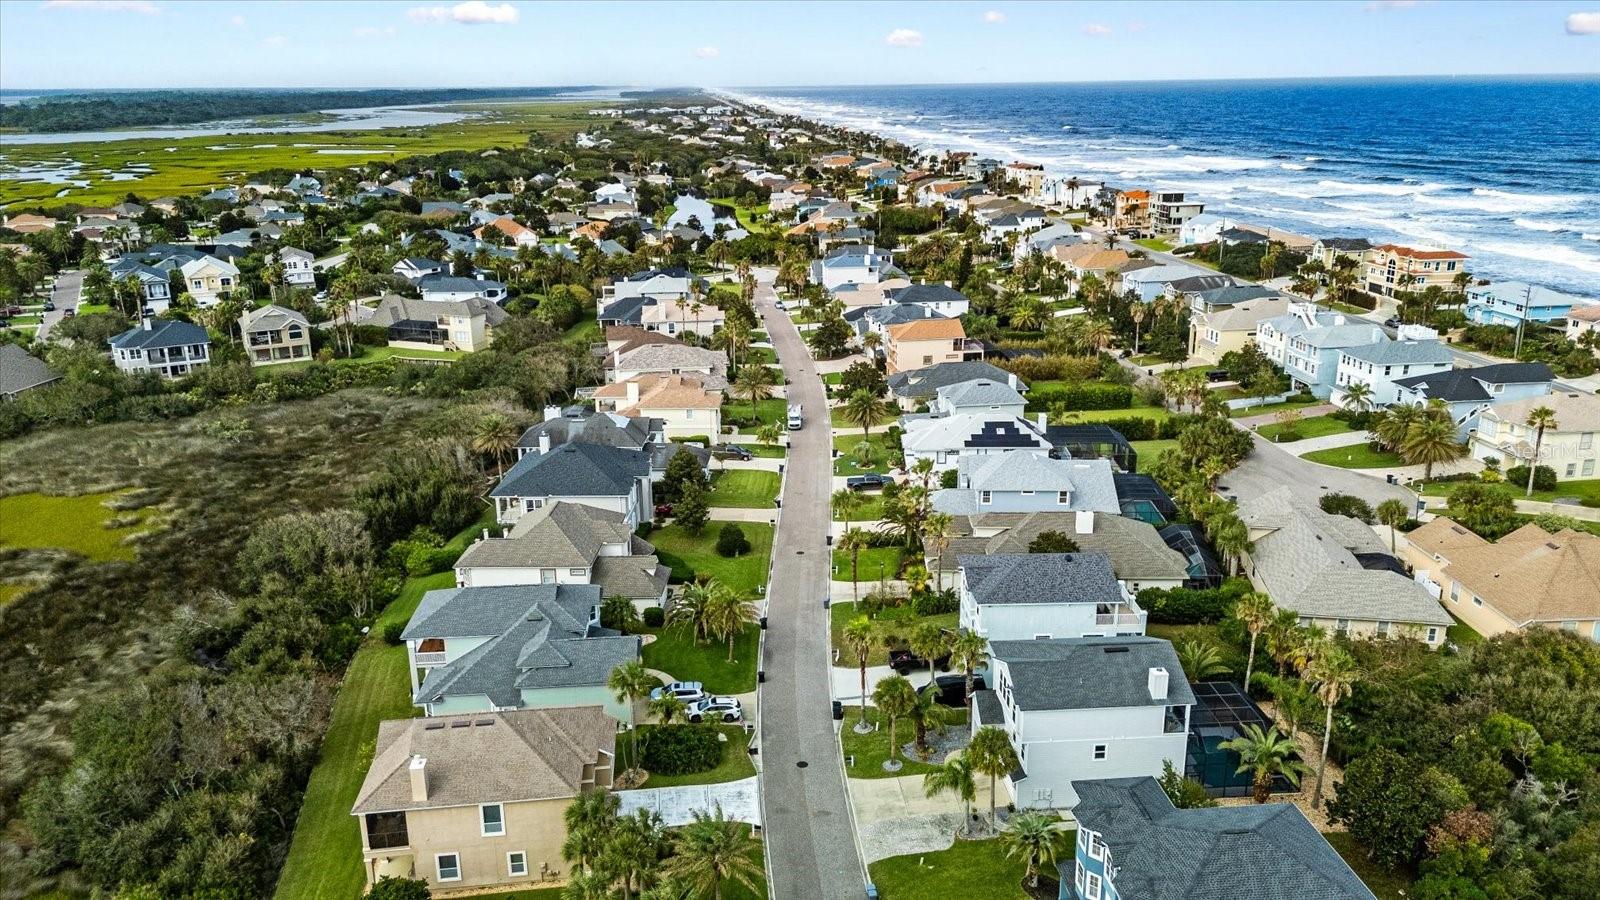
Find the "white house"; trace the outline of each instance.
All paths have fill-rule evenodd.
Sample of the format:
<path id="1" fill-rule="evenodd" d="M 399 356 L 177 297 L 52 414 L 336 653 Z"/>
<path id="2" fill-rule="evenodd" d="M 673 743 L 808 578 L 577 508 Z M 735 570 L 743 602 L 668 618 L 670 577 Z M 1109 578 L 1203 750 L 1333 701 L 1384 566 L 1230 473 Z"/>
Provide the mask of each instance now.
<path id="1" fill-rule="evenodd" d="M 1001 554 L 959 557 L 956 584 L 960 605 L 960 626 L 993 641 L 1145 634 L 1146 616 L 1126 586 L 1116 578 L 1109 555 L 1095 552 Z M 1094 518 L 1093 512 L 1079 512 L 1076 516 Z"/>
<path id="2" fill-rule="evenodd" d="M 929 284 L 915 284 L 886 291 L 885 303 L 894 303 L 921 306 L 944 317 L 957 318 L 967 313 L 970 308 L 970 299 L 946 282 Z"/>
<path id="3" fill-rule="evenodd" d="M 955 515 L 972 515 L 1003 512 L 1086 512 L 1121 513 L 1110 459 L 1053 459 L 1046 451 L 1025 449 L 986 454 L 963 453 L 956 462 L 957 487 L 935 491 L 931 500 L 934 510 Z"/>
<path id="4" fill-rule="evenodd" d="M 703 437 L 714 443 L 721 441 L 721 414 L 722 396 L 720 390 L 708 388 L 701 376 L 680 374 L 643 374 L 627 380 L 604 385 L 596 390 L 594 396 L 597 408 L 602 412 L 613 411 L 623 416 L 660 420 L 663 434 L 668 438 Z"/>
<path id="5" fill-rule="evenodd" d="M 1335 383 L 1331 396 L 1332 403 L 1347 407 L 1346 392 L 1350 386 L 1360 384 L 1370 388 L 1369 401 L 1375 406 L 1386 406 L 1397 402 L 1401 389 L 1396 383 L 1411 376 L 1422 376 L 1445 372 L 1452 368 L 1453 359 L 1447 347 L 1437 340 L 1402 339 L 1347 348 L 1339 352 Z"/>
<path id="6" fill-rule="evenodd" d="M 199 326 L 177 320 L 145 316 L 140 324 L 110 339 L 113 362 L 118 369 L 131 373 L 154 372 L 167 379 L 179 378 L 208 363 L 210 343 L 207 332 Z"/>
<path id="7" fill-rule="evenodd" d="M 456 276 L 441 273 L 437 273 L 420 278 L 417 284 L 424 300 L 434 302 L 453 302 L 464 301 L 476 297 L 498 304 L 506 298 L 506 285 L 496 281 Z"/>
<path id="8" fill-rule="evenodd" d="M 1023 418 L 1027 400 L 1009 383 L 983 378 L 937 387 L 934 399 L 930 402 L 930 412 L 936 416 L 966 415 L 967 414 Z"/>
<path id="9" fill-rule="evenodd" d="M 572 502 L 621 513 L 632 530 L 652 518 L 654 508 L 651 481 L 651 458 L 646 451 L 583 443 L 568 443 L 547 452 L 526 454 L 509 469 L 490 493 L 496 507 L 497 520 L 502 524 L 514 524 L 526 513 L 558 500 Z"/>
<path id="10" fill-rule="evenodd" d="M 901 439 L 907 469 L 923 458 L 932 460 L 937 472 L 955 468 L 959 460 L 967 457 L 1000 454 L 1016 450 L 1032 450 L 1047 452 L 1053 447 L 1044 434 L 1043 422 L 1034 423 L 1016 416 L 984 413 L 965 413 L 956 415 L 903 419 L 905 431 Z"/>
<path id="11" fill-rule="evenodd" d="M 1018 808 L 1071 809 L 1078 801 L 1072 781 L 1143 776 L 1160 777 L 1166 764 L 1184 772 L 1190 712 L 1196 701 L 1170 642 L 1142 636 L 1122 636 L 1003 641 L 990 642 L 990 689 L 974 694 L 972 728 L 999 727 L 1009 736 L 1021 765 L 1002 781 Z"/>
<path id="12" fill-rule="evenodd" d="M 312 253 L 286 245 L 277 251 L 276 256 L 283 269 L 283 281 L 292 288 L 315 288 L 314 258 Z"/>
<path id="13" fill-rule="evenodd" d="M 903 273 L 894 266 L 891 255 L 872 246 L 852 245 L 837 248 L 826 257 L 811 263 L 810 281 L 830 291 L 846 284 L 871 284 Z"/>

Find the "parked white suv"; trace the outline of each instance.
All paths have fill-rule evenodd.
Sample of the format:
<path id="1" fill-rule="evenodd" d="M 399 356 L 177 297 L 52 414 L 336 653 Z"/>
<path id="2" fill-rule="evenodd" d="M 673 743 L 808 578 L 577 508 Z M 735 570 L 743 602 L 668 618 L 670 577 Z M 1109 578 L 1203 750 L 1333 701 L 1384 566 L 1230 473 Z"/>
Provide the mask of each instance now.
<path id="1" fill-rule="evenodd" d="M 732 697 L 718 696 L 710 696 L 689 705 L 686 715 L 687 720 L 692 723 L 707 721 L 737 722 L 742 720 L 742 707 L 739 700 Z"/>
<path id="2" fill-rule="evenodd" d="M 666 694 L 676 697 L 686 704 L 692 704 L 705 699 L 707 695 L 701 682 L 672 682 L 660 687 L 651 690 L 650 699 L 655 700 Z"/>

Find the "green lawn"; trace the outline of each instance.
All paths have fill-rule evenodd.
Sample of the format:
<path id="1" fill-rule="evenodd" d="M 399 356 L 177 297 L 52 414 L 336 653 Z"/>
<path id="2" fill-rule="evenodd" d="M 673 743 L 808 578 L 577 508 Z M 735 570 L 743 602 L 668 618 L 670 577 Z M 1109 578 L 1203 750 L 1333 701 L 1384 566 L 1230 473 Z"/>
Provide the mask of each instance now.
<path id="1" fill-rule="evenodd" d="M 0 547 L 66 550 L 94 561 L 133 560 L 134 547 L 124 542 L 124 538 L 138 531 L 153 511 L 148 509 L 118 511 L 104 505 L 115 493 L 86 494 L 73 497 L 62 497 L 31 493 L 0 497 Z M 131 524 L 110 527 L 113 519 L 131 520 Z"/>
<path id="2" fill-rule="evenodd" d="M 788 454 L 787 446 L 757 443 L 748 443 L 740 445 L 748 449 L 754 457 L 780 459 L 786 458 Z"/>
<path id="3" fill-rule="evenodd" d="M 776 423 L 781 426 L 786 423 L 788 401 L 783 398 L 770 398 L 755 403 L 755 411 L 758 418 L 762 423 Z M 749 417 L 752 410 L 748 397 L 739 397 L 734 389 L 729 390 L 735 394 L 724 402 L 721 408 L 722 415 L 725 420 L 732 416 L 743 418 Z"/>
<path id="4" fill-rule="evenodd" d="M 1300 440 L 1350 432 L 1352 429 L 1347 421 L 1328 415 L 1322 415 L 1302 419 L 1294 425 L 1294 440 Z M 1276 442 L 1281 440 L 1284 431 L 1284 427 L 1275 423 L 1261 426 L 1257 431 L 1262 437 Z"/>
<path id="5" fill-rule="evenodd" d="M 1167 241 L 1156 238 L 1144 238 L 1133 241 L 1138 245 L 1147 249 L 1154 250 L 1160 252 L 1170 252 L 1174 245 Z"/>
<path id="6" fill-rule="evenodd" d="M 832 372 L 823 374 L 822 379 L 825 385 L 832 386 L 837 386 L 842 384 L 843 376 L 843 372 Z"/>
<path id="7" fill-rule="evenodd" d="M 880 493 L 860 492 L 856 495 L 861 498 L 861 506 L 850 514 L 850 522 L 857 523 L 876 520 L 881 518 L 883 507 L 883 499 Z M 844 517 L 835 504 L 833 516 L 834 521 L 844 521 Z"/>
<path id="8" fill-rule="evenodd" d="M 276 900 L 342 900 L 359 895 L 364 885 L 360 833 L 350 811 L 366 772 L 379 721 L 417 716 L 409 691 L 408 658 L 404 645 L 389 646 L 380 637 L 388 623 L 408 621 L 426 591 L 454 587 L 454 571 L 447 571 L 407 581 L 399 596 L 379 616 L 369 637 L 351 662 L 335 702 L 331 723 L 325 736 L 319 760 L 309 779 L 291 847 L 277 886 Z"/>
<path id="9" fill-rule="evenodd" d="M 845 407 L 831 407 L 830 412 L 831 425 L 835 428 L 859 431 L 860 424 L 847 418 Z M 897 405 L 887 410 L 875 421 L 874 426 L 892 424 L 897 421 L 901 411 Z"/>
<path id="10" fill-rule="evenodd" d="M 651 774 L 640 788 L 650 788 L 718 784 L 754 777 L 756 772 L 748 751 L 748 737 L 742 725 L 717 723 L 698 727 L 714 728 L 727 737 L 721 763 L 710 771 L 674 776 Z M 632 767 L 632 735 L 624 733 L 617 736 L 618 772 Z M 642 748 L 648 740 L 650 732 L 659 726 L 646 724 L 640 727 L 639 741 Z"/>
<path id="11" fill-rule="evenodd" d="M 1505 482 L 1498 483 L 1492 486 L 1517 499 L 1529 499 L 1542 502 L 1549 502 L 1558 497 L 1576 497 L 1586 506 L 1600 506 L 1600 479 L 1588 479 L 1558 482 L 1556 491 L 1535 490 L 1530 498 L 1525 495 L 1526 484 L 1517 485 Z M 1422 486 L 1420 493 L 1427 495 L 1448 497 L 1451 492 L 1463 482 L 1434 482 Z"/>
<path id="12" fill-rule="evenodd" d="M 868 873 L 882 900 L 947 900 L 952 897 L 970 900 L 1027 900 L 1028 896 L 1022 885 L 1026 867 L 1021 859 L 1008 857 L 997 839 L 974 841 L 957 840 L 948 850 L 886 858 L 870 864 Z M 1076 835 L 1069 832 L 1065 840 L 1068 854 Z M 1053 883 L 1047 878 L 1041 878 L 1041 888 Z M 1049 895 L 1054 896 L 1056 890 L 1048 889 Z"/>
<path id="13" fill-rule="evenodd" d="M 1157 440 L 1131 441 L 1130 444 L 1138 455 L 1139 465 L 1143 468 L 1153 465 L 1164 451 L 1177 448 L 1179 442 L 1175 439 L 1155 439 Z"/>
<path id="14" fill-rule="evenodd" d="M 1302 409 L 1312 406 L 1320 405 L 1326 402 L 1312 397 L 1310 398 L 1298 398 L 1283 402 L 1262 405 L 1230 411 L 1230 417 L 1235 418 L 1262 416 L 1292 409 Z"/>
<path id="15" fill-rule="evenodd" d="M 921 623 L 929 622 L 944 628 L 955 629 L 959 621 L 959 613 L 955 612 L 925 617 L 917 617 L 907 605 L 883 610 L 872 621 L 877 639 L 868 656 L 868 666 L 888 665 L 888 651 L 884 636 L 892 636 L 903 638 Z M 843 628 L 859 615 L 853 601 L 831 603 L 830 614 L 831 647 L 839 651 L 838 665 L 853 669 L 857 664 L 854 655 L 844 644 L 841 638 Z M 869 590 L 875 577 L 875 569 L 871 578 L 863 566 L 862 592 Z"/>
<path id="16" fill-rule="evenodd" d="M 754 206 L 749 206 L 734 198 L 722 198 L 709 200 L 712 204 L 734 209 L 736 219 L 740 226 L 753 233 L 762 234 L 778 229 L 775 225 L 757 222 L 755 217 L 766 215 L 769 211 L 768 205 L 764 203 Z"/>
<path id="17" fill-rule="evenodd" d="M 1372 451 L 1367 444 L 1358 444 L 1353 446 L 1331 448 L 1315 451 L 1305 454 L 1300 458 L 1313 462 L 1342 468 L 1357 469 L 1403 467 L 1406 463 L 1398 454 L 1388 451 Z"/>
<path id="18" fill-rule="evenodd" d="M 1323 832 L 1324 837 L 1379 900 L 1400 900 L 1410 895 L 1413 880 L 1408 874 L 1384 868 L 1368 858 L 1364 849 L 1348 832 Z"/>
<path id="19" fill-rule="evenodd" d="M 657 638 L 643 648 L 642 658 L 646 666 L 670 674 L 674 680 L 702 682 L 707 691 L 717 694 L 735 694 L 756 690 L 759 627 L 751 625 L 734 642 L 732 663 L 728 662 L 727 643 L 712 641 L 696 645 L 687 629 L 675 626 L 662 629 L 645 629 L 643 633 L 654 634 Z"/>
<path id="20" fill-rule="evenodd" d="M 886 474 L 890 469 L 891 446 L 885 433 L 875 433 L 865 438 L 873 447 L 872 462 L 868 467 L 857 466 L 855 455 L 855 447 L 864 441 L 864 436 L 858 433 L 837 436 L 833 437 L 833 447 L 842 454 L 834 460 L 834 474 L 844 476 L 868 473 Z M 899 451 L 896 445 L 893 451 Z"/>
<path id="21" fill-rule="evenodd" d="M 672 568 L 674 581 L 690 581 L 701 575 L 714 578 L 732 589 L 755 596 L 765 582 L 774 528 L 766 523 L 738 523 L 752 546 L 752 551 L 738 558 L 725 558 L 716 553 L 715 544 L 722 522 L 710 521 L 699 536 L 690 535 L 684 528 L 675 524 L 654 529 L 646 539 L 656 547 L 660 561 Z"/>
<path id="22" fill-rule="evenodd" d="M 763 470 L 745 469 L 728 469 L 715 474 L 712 484 L 712 490 L 708 497 L 708 505 L 715 507 L 758 508 L 772 509 L 780 488 L 782 478 L 778 473 Z"/>
<path id="23" fill-rule="evenodd" d="M 20 596 L 29 589 L 30 585 L 17 583 L 0 582 L 0 608 L 2 608 Z"/>
<path id="24" fill-rule="evenodd" d="M 848 764 L 854 756 L 853 765 L 846 765 L 846 777 L 867 779 L 900 777 L 910 775 L 925 774 L 934 770 L 943 760 L 937 758 L 924 762 L 901 756 L 902 767 L 894 772 L 885 771 L 882 764 L 889 758 L 889 735 L 887 721 L 872 705 L 867 707 L 867 722 L 879 724 L 879 729 L 863 735 L 855 733 L 854 726 L 860 717 L 859 701 L 845 703 L 845 716 L 840 734 L 843 751 Z M 948 713 L 947 726 L 964 730 L 968 728 L 967 710 L 946 708 Z M 903 745 L 912 741 L 916 732 L 911 724 L 899 721 L 896 726 L 896 741 Z M 919 687 L 923 682 L 923 676 L 914 681 Z"/>
<path id="25" fill-rule="evenodd" d="M 409 718 L 421 713 L 412 703 L 405 645 L 388 646 L 381 637 L 388 624 L 409 621 L 426 591 L 455 587 L 454 570 L 447 571 L 406 580 L 398 596 L 375 619 L 368 637 L 346 671 L 316 765 L 308 781 L 293 840 L 277 886 L 276 900 L 342 900 L 359 895 L 365 883 L 361 862 L 361 837 L 350 811 L 367 770 L 379 721 Z M 477 522 L 454 535 L 447 546 L 459 551 L 465 548 L 494 517 L 490 510 Z"/>
<path id="26" fill-rule="evenodd" d="M 1059 419 L 1062 424 L 1103 422 L 1108 420 L 1134 418 L 1146 418 L 1161 421 L 1168 419 L 1172 414 L 1163 407 L 1137 405 L 1129 408 L 1105 410 L 1090 410 L 1068 411 Z"/>
<path id="27" fill-rule="evenodd" d="M 897 547 L 866 548 L 857 554 L 857 573 L 861 582 L 869 586 L 880 578 L 893 579 L 898 577 L 903 555 L 901 549 Z M 834 550 L 832 560 L 832 579 L 840 581 L 849 581 L 851 576 L 851 566 L 850 553 L 843 550 Z"/>
<path id="28" fill-rule="evenodd" d="M 747 363 L 757 363 L 769 365 L 777 364 L 778 361 L 774 349 L 769 347 L 752 347 L 740 360 L 741 366 Z"/>
<path id="29" fill-rule="evenodd" d="M 584 345 L 600 342 L 603 338 L 603 331 L 600 327 L 594 315 L 590 314 L 570 327 L 563 333 L 563 340 L 569 343 Z"/>

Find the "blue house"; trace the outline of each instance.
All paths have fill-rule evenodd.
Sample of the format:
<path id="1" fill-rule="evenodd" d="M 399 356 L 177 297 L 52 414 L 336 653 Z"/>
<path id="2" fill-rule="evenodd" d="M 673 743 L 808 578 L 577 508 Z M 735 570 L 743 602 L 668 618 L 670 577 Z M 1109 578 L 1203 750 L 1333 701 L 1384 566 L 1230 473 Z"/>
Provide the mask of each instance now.
<path id="1" fill-rule="evenodd" d="M 1446 405 L 1462 439 L 1477 428 L 1479 415 L 1492 404 L 1551 394 L 1553 374 L 1546 364 L 1539 362 L 1527 363 L 1509 363 L 1416 375 L 1393 382 L 1397 404 L 1422 405 L 1437 399 Z"/>
<path id="2" fill-rule="evenodd" d="M 1182 900 L 1225 897 L 1234 900 L 1376 900 L 1372 893 L 1294 804 L 1274 804 L 1177 810 L 1153 777 L 1072 781 L 1079 802 L 1072 811 L 1079 824 L 1073 858 L 1058 862 L 1060 900 Z"/>
<path id="3" fill-rule="evenodd" d="M 1466 317 L 1476 324 L 1491 324 L 1517 327 L 1521 322 L 1546 323 L 1565 318 L 1575 305 L 1584 305 L 1588 302 L 1582 298 L 1518 281 L 1507 281 L 1484 286 L 1468 287 L 1466 294 Z"/>

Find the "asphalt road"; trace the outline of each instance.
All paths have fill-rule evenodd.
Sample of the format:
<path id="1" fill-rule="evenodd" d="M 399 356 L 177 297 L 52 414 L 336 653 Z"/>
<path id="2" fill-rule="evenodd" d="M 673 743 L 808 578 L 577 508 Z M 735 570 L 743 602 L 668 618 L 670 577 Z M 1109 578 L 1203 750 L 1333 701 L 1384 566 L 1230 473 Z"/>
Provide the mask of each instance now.
<path id="1" fill-rule="evenodd" d="M 81 270 L 64 270 L 58 274 L 50 298 L 57 310 L 43 314 L 40 326 L 36 333 L 36 339 L 42 341 L 47 339 L 50 330 L 62 320 L 68 310 L 76 310 L 80 297 L 83 275 Z"/>
<path id="2" fill-rule="evenodd" d="M 830 555 L 826 540 L 831 482 L 831 430 L 822 384 L 808 351 L 790 319 L 772 305 L 775 295 L 768 275 L 757 288 L 756 301 L 777 354 L 790 381 L 789 400 L 804 404 L 805 427 L 793 433 L 783 496 L 783 511 L 776 536 L 763 667 L 767 679 L 760 689 L 761 800 L 768 859 L 769 894 L 775 898 L 864 898 L 865 884 L 831 716 L 828 615 L 822 604 L 827 593 Z"/>
<path id="3" fill-rule="evenodd" d="M 1358 496 L 1374 507 L 1386 499 L 1398 499 L 1415 509 L 1416 495 L 1404 486 L 1388 484 L 1385 480 L 1358 471 L 1320 465 L 1296 457 L 1257 435 L 1252 435 L 1255 446 L 1250 455 L 1237 467 L 1219 480 L 1218 493 L 1245 501 L 1287 485 L 1306 502 L 1315 503 L 1326 493 L 1337 492 Z"/>

